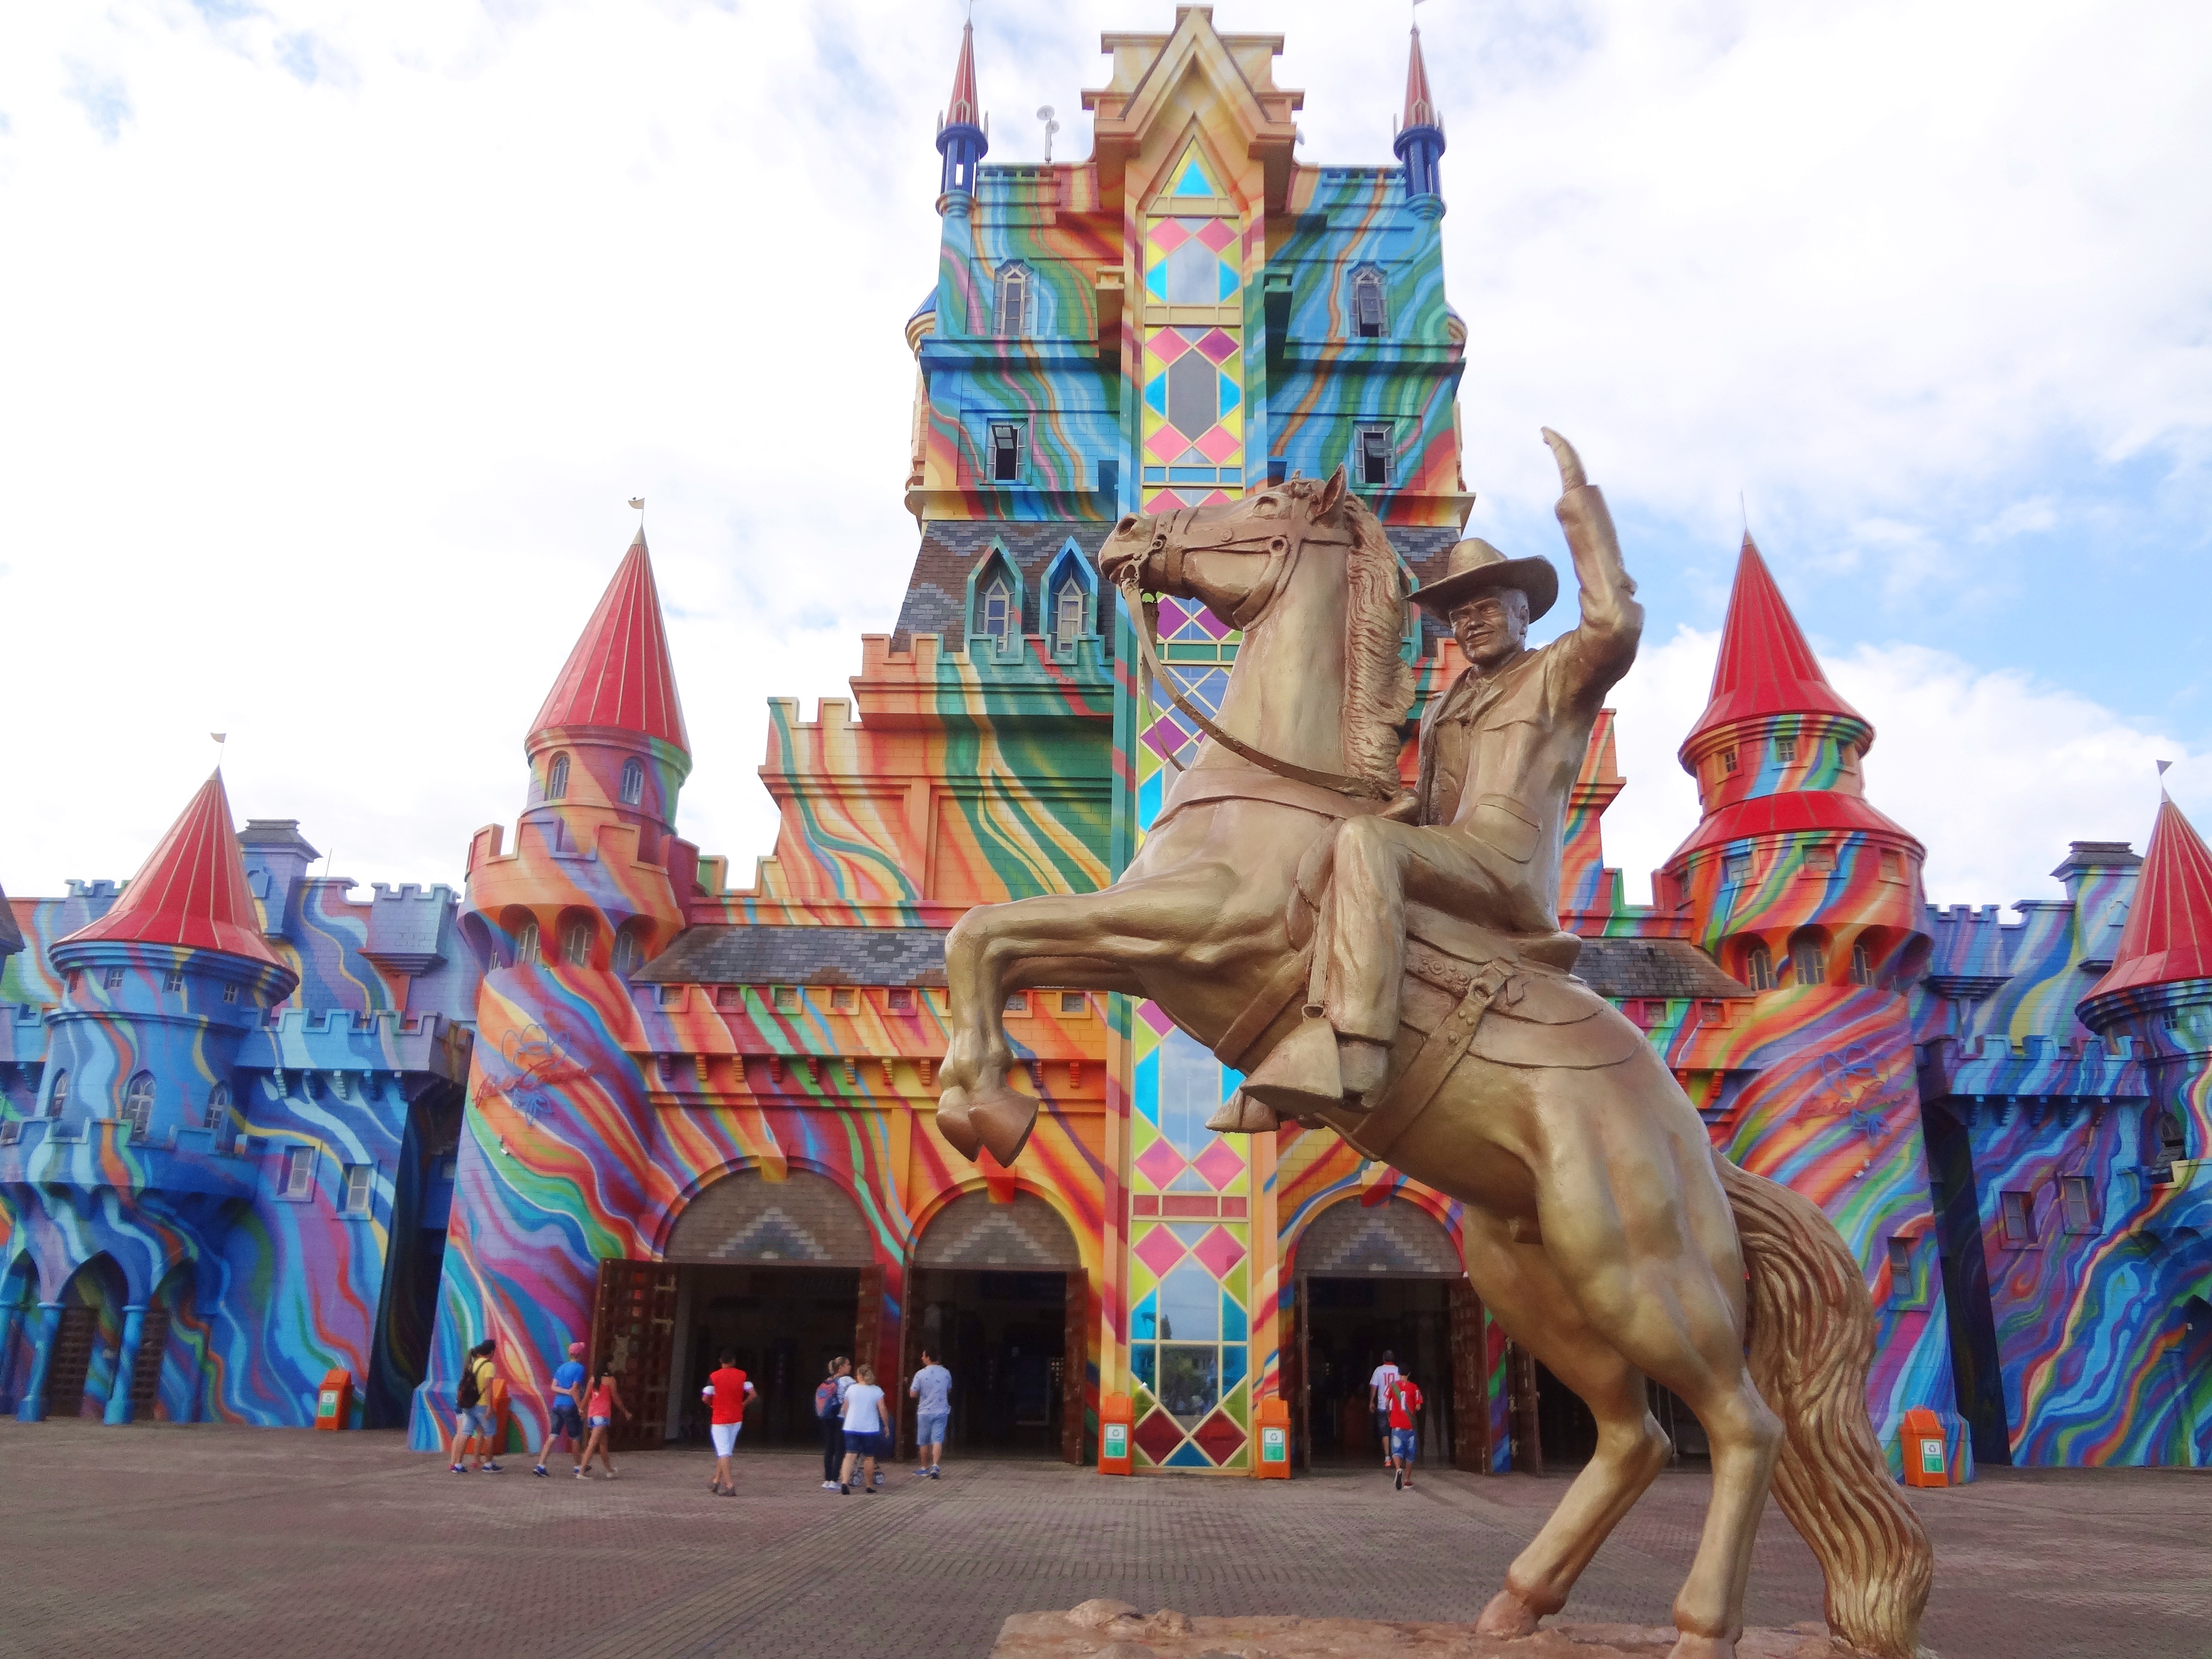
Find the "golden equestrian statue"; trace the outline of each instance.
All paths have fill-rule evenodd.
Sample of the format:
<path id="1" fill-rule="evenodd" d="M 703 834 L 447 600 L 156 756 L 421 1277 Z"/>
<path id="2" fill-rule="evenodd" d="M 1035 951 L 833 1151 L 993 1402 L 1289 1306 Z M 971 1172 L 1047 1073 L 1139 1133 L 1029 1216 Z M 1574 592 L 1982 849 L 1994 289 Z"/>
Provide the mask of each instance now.
<path id="1" fill-rule="evenodd" d="M 1525 629 L 1557 596 L 1552 566 L 1465 541 L 1423 602 L 1450 621 L 1470 664 L 1424 720 L 1418 791 L 1400 790 L 1398 726 L 1414 690 L 1401 648 L 1407 580 L 1376 519 L 1335 477 L 1274 483 L 1234 504 L 1121 520 L 1099 553 L 1101 573 L 1126 592 L 1152 679 L 1206 735 L 1121 878 L 1108 890 L 975 908 L 946 939 L 951 1029 L 937 1122 L 957 1150 L 1014 1164 L 1039 1107 L 1006 1082 L 1013 1060 L 1000 1021 L 1007 991 L 1031 986 L 1081 987 L 1146 997 L 1247 1081 L 1212 1127 L 1260 1133 L 1293 1115 L 1462 1202 L 1468 1275 L 1498 1324 L 1587 1403 L 1599 1424 L 1598 1449 L 1480 1617 L 1485 1633 L 1524 1635 L 1563 1606 L 1577 1576 L 1668 1458 L 1669 1441 L 1646 1408 L 1647 1376 L 1677 1394 L 1711 1443 L 1714 1490 L 1695 1561 L 1674 1603 L 1674 1659 L 1728 1659 L 1735 1652 L 1758 1522 L 1770 1487 L 1822 1565 L 1833 1637 L 1874 1659 L 1913 1659 L 1933 1566 L 1926 1535 L 1890 1478 L 1864 1400 L 1876 1322 L 1857 1261 L 1817 1206 L 1717 1155 L 1694 1108 L 1641 1031 L 1570 972 L 1580 943 L 1555 922 L 1563 809 L 1602 696 L 1632 662 L 1642 618 L 1605 503 L 1566 441 L 1547 430 L 1563 480 L 1559 509 L 1581 591 L 1581 624 L 1539 651 L 1525 647 Z M 1198 599 L 1243 636 L 1218 714 L 1192 708 L 1158 667 L 1144 592 Z"/>

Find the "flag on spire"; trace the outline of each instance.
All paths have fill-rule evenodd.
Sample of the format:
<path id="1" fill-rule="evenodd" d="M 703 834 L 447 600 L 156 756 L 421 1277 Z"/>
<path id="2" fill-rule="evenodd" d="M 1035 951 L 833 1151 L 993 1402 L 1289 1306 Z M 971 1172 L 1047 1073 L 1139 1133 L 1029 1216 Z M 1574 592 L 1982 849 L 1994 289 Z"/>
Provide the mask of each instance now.
<path id="1" fill-rule="evenodd" d="M 2163 794 L 2133 899 L 2110 969 L 2088 994 L 2087 1001 L 2131 988 L 2212 977 L 2212 852 L 2179 808 Z"/>
<path id="2" fill-rule="evenodd" d="M 554 727 L 584 726 L 611 727 L 665 741 L 690 753 L 662 615 L 644 534 L 641 526 L 532 726 L 532 733 Z"/>

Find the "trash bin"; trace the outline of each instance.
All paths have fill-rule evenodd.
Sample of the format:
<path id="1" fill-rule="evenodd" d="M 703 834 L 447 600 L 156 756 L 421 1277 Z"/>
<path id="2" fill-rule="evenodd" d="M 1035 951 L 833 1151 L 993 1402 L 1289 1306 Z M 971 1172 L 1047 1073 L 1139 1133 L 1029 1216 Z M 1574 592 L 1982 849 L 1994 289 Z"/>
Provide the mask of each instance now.
<path id="1" fill-rule="evenodd" d="M 1133 1452 L 1131 1445 L 1132 1407 L 1128 1395 L 1115 1392 L 1105 1396 L 1100 1407 L 1100 1449 L 1098 1468 L 1100 1474 L 1126 1475 L 1133 1474 Z"/>
<path id="2" fill-rule="evenodd" d="M 1255 1477 L 1264 1479 L 1289 1479 L 1291 1473 L 1290 1446 L 1290 1415 L 1287 1403 L 1277 1395 L 1267 1395 L 1259 1401 L 1257 1417 L 1258 1455 L 1255 1467 Z"/>
<path id="3" fill-rule="evenodd" d="M 319 1390 L 313 1426 L 317 1431 L 341 1431 L 349 1426 L 351 1386 L 350 1371 L 343 1369 L 334 1369 L 326 1372 Z"/>
<path id="4" fill-rule="evenodd" d="M 1929 1408 L 1916 1407 L 1905 1411 L 1902 1435 L 1904 1483 L 1911 1487 L 1944 1487 L 1949 1485 L 1947 1437 L 1937 1415 Z"/>

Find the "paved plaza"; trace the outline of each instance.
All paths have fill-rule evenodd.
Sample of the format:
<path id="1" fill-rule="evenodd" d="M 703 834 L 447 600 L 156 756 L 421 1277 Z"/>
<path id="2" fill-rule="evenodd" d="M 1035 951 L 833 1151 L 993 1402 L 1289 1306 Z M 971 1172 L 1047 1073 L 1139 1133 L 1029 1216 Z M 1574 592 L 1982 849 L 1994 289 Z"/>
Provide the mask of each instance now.
<path id="1" fill-rule="evenodd" d="M 1067 1607 L 1095 1595 L 1198 1613 L 1266 1612 L 1416 1620 L 1472 1620 L 1565 1481 L 1427 1473 L 1415 1492 L 1395 1494 L 1380 1470 L 1328 1471 L 1286 1484 L 1201 1477 L 1109 1480 L 1051 1463 L 955 1462 L 935 1484 L 896 1471 L 884 1496 L 823 1494 L 817 1461 L 794 1452 L 740 1452 L 740 1498 L 710 1498 L 706 1455 L 666 1451 L 623 1457 L 617 1482 L 534 1479 L 519 1457 L 501 1475 L 455 1477 L 392 1434 L 151 1425 L 120 1429 L 76 1422 L 1 1425 L 0 1653 L 49 1656 L 158 1652 L 167 1659 L 229 1659 L 250 1654 L 530 1656 L 981 1656 L 1008 1612 Z M 1997 1472 L 1959 1491 L 1913 1495 L 1939 1551 L 1927 1638 L 1943 1659 L 2202 1659 L 2212 1620 L 2212 1471 Z M 1569 1611 L 1589 1620 L 1661 1622 L 1694 1546 L 1707 1480 L 1685 1472 L 1666 1475 L 1595 1560 Z M 1785 1626 L 1820 1616 L 1819 1577 L 1808 1553 L 1771 1509 L 1759 1544 L 1750 1612 L 1754 1623 Z"/>

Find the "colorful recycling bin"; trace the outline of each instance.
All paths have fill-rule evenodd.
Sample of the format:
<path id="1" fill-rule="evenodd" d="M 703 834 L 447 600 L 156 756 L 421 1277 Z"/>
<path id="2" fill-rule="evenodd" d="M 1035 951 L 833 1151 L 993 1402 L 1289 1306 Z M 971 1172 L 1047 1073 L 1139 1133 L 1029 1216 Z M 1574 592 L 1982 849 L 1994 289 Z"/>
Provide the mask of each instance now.
<path id="1" fill-rule="evenodd" d="M 1256 1479 L 1289 1479 L 1291 1473 L 1290 1413 L 1287 1403 L 1277 1395 L 1267 1395 L 1259 1401 L 1256 1421 L 1258 1455 L 1253 1469 Z"/>
<path id="2" fill-rule="evenodd" d="M 1930 1408 L 1917 1407 L 1905 1411 L 1902 1432 L 1904 1483 L 1911 1487 L 1944 1487 L 1949 1485 L 1948 1441 L 1940 1419 Z"/>
<path id="3" fill-rule="evenodd" d="M 350 1371 L 344 1369 L 333 1369 L 326 1373 L 319 1389 L 313 1425 L 317 1431 L 342 1431 L 349 1426 L 351 1389 Z"/>
<path id="4" fill-rule="evenodd" d="M 1115 1392 L 1104 1396 L 1100 1406 L 1100 1445 L 1098 1467 L 1100 1474 L 1127 1475 L 1133 1474 L 1133 1448 L 1131 1443 L 1133 1412 L 1129 1396 Z"/>

